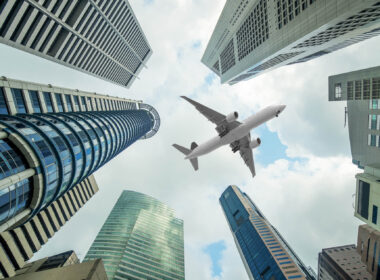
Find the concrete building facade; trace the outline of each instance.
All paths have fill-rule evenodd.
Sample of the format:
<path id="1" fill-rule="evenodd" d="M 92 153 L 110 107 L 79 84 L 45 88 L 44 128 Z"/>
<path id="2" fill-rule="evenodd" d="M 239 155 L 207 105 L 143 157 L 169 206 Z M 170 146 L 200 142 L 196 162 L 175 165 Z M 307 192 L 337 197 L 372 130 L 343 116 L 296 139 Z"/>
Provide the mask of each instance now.
<path id="1" fill-rule="evenodd" d="M 79 264 L 80 262 L 79 258 L 78 257 L 74 251 L 68 251 L 52 256 L 43 258 L 33 262 L 28 262 L 23 268 L 16 271 L 16 276 L 25 275 L 39 271 L 41 271 L 55 268 L 62 267 L 74 264 Z"/>
<path id="2" fill-rule="evenodd" d="M 219 200 L 241 257 L 249 277 L 249 279 L 261 280 L 268 279 L 307 279 L 311 280 L 316 278 L 310 272 L 310 268 L 306 267 L 278 231 L 271 225 L 251 199 L 236 186 L 229 186 L 223 193 Z"/>
<path id="3" fill-rule="evenodd" d="M 380 34 L 380 2 L 376 0 L 360 1 L 352 0 L 228 0 L 227 1 L 202 58 L 203 63 L 220 77 L 222 83 L 236 84 L 241 81 L 246 80 L 281 66 L 304 62 L 313 59 L 374 36 Z"/>
<path id="4" fill-rule="evenodd" d="M 341 246 L 323 249 L 321 253 L 319 253 L 318 260 L 318 280 L 345 280 L 349 279 L 356 280 L 369 280 L 373 279 L 371 274 L 367 270 L 367 266 L 361 261 L 361 257 L 358 253 L 355 245 L 344 245 L 346 246 Z"/>
<path id="5" fill-rule="evenodd" d="M 150 196 L 132 191 L 123 191 L 86 255 L 85 261 L 101 258 L 104 262 L 106 271 L 109 279 L 122 279 L 179 280 L 185 280 L 184 261 L 184 244 L 183 221 L 175 217 L 174 210 L 170 208 L 165 204 Z"/>
<path id="6" fill-rule="evenodd" d="M 7 279 L 12 280 L 50 280 L 54 279 L 65 280 L 108 280 L 104 267 L 102 260 L 98 259 L 99 260 L 95 260 L 87 262 L 74 264 L 43 270 L 32 272 L 25 274 L 17 275 Z"/>
<path id="7" fill-rule="evenodd" d="M 75 1 L 67 0 L 24 0 L 20 1 L 12 0 L 2 0 L 0 4 L 0 42 L 19 49 L 95 76 L 125 87 L 130 87 L 149 58 L 152 53 L 151 48 L 140 26 L 128 0 L 79 0 Z"/>
<path id="8" fill-rule="evenodd" d="M 361 257 L 361 261 L 365 263 L 368 272 L 372 275 L 372 279 L 376 279 L 376 280 L 380 279 L 380 231 L 374 229 L 368 225 L 360 225 L 358 232 L 357 251 Z"/>
<path id="9" fill-rule="evenodd" d="M 337 75 L 329 77 L 329 100 L 334 101 L 347 100 L 347 106 L 348 125 L 350 142 L 353 163 L 365 171 L 356 175 L 355 216 L 375 229 L 380 230 L 380 223 L 378 220 L 378 209 L 380 202 L 380 115 L 380 67 L 370 68 Z"/>

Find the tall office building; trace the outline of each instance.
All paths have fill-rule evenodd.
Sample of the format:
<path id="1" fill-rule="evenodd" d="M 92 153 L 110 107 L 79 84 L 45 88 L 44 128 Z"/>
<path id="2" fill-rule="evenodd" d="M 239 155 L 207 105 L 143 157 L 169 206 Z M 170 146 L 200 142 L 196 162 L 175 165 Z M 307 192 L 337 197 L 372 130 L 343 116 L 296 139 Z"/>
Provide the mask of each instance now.
<path id="1" fill-rule="evenodd" d="M 251 199 L 236 186 L 229 186 L 223 193 L 219 200 L 232 233 L 239 252 L 245 266 L 249 279 L 261 280 L 268 279 L 315 279 L 312 273 L 309 272 L 309 268 L 305 266 L 282 236 L 267 220 Z"/>
<path id="2" fill-rule="evenodd" d="M 379 138 L 380 132 L 380 66 L 351 72 L 329 77 L 329 100 L 334 101 L 347 100 L 347 110 L 349 134 L 353 163 L 364 169 L 364 173 L 358 174 L 356 176 L 357 181 L 355 203 L 355 216 L 370 225 L 375 229 L 380 230 L 380 224 L 378 221 L 378 209 L 380 205 L 380 143 Z"/>
<path id="3" fill-rule="evenodd" d="M 7 275 L 12 275 L 15 269 L 22 267 L 25 262 L 96 192 L 98 188 L 91 174 L 136 141 L 152 137 L 158 130 L 160 123 L 159 116 L 154 108 L 139 101 L 135 101 L 44 85 L 18 81 L 2 78 L 0 83 L 0 232 L 8 230 L 0 235 L 0 255 L 1 261 L 0 270 Z"/>
<path id="4" fill-rule="evenodd" d="M 358 253 L 355 245 L 344 245 L 346 246 L 341 246 L 323 249 L 318 258 L 318 280 L 341 280 L 345 279 L 360 280 L 366 280 L 377 279 L 372 277 L 372 276 L 367 270 L 367 266 L 361 261 L 361 257 Z"/>
<path id="5" fill-rule="evenodd" d="M 222 83 L 234 84 L 253 77 L 281 66 L 307 61 L 379 34 L 380 30 L 380 2 L 376 0 L 359 1 L 355 0 L 227 0 L 227 1 L 203 56 L 201 61 L 219 76 Z"/>
<path id="6" fill-rule="evenodd" d="M 163 203 L 149 196 L 139 193 L 131 191 L 123 191 L 118 200 L 90 248 L 84 260 L 90 260 L 100 258 L 103 260 L 107 274 L 109 279 L 146 279 L 157 280 L 161 279 L 172 280 L 185 280 L 184 265 L 184 248 L 183 221 L 174 216 L 174 211 Z"/>
<path id="7" fill-rule="evenodd" d="M 146 63 L 152 52 L 148 42 L 133 12 L 128 0 L 78 0 L 74 1 L 70 0 L 1 0 L 0 5 L 0 42 L 81 71 L 126 87 L 130 86 Z"/>

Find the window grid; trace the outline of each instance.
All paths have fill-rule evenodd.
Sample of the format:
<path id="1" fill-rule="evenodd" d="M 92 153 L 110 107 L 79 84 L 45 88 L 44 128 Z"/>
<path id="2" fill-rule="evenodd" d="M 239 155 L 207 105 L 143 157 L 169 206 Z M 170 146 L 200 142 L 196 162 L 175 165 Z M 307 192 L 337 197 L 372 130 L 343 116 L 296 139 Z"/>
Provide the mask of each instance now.
<path id="1" fill-rule="evenodd" d="M 254 8 L 253 10 L 238 30 L 236 34 L 237 43 L 238 51 L 238 57 L 239 61 L 240 61 L 269 38 L 269 32 L 267 10 L 267 0 L 261 0 Z M 223 66 L 222 69 L 223 72 Z"/>
<path id="2" fill-rule="evenodd" d="M 234 45 L 233 40 L 231 40 L 222 52 L 220 56 L 222 72 L 222 74 L 226 73 L 228 70 L 234 66 L 236 62 L 235 63 Z"/>
<path id="3" fill-rule="evenodd" d="M 286 25 L 296 17 L 303 11 L 315 2 L 317 1 L 315 0 L 277 0 L 277 20 L 278 28 L 280 29 Z"/>

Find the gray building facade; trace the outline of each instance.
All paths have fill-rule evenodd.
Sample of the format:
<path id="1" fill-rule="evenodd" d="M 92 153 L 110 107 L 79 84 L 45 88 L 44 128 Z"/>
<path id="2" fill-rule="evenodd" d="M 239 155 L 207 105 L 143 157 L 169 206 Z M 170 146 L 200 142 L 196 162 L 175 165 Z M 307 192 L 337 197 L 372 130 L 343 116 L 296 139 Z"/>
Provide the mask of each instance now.
<path id="1" fill-rule="evenodd" d="M 2 0 L 0 4 L 0 42 L 19 49 L 81 71 L 128 88 L 134 81 L 152 53 L 150 46 L 128 1 L 124 0 L 44 0 Z"/>
<path id="2" fill-rule="evenodd" d="M 236 84 L 241 81 L 246 80 L 281 66 L 304 62 L 332 52 L 339 49 L 374 36 L 380 34 L 380 2 L 376 0 L 359 1 L 353 0 L 227 0 L 201 61 L 219 76 L 222 83 Z"/>
<path id="3" fill-rule="evenodd" d="M 380 223 L 378 220 L 378 209 L 380 206 L 380 110 L 380 67 L 375 67 L 337 75 L 329 77 L 329 101 L 336 101 L 345 100 L 347 103 L 347 114 L 350 143 L 353 163 L 365 171 L 356 175 L 355 216 L 375 229 L 380 230 Z"/>

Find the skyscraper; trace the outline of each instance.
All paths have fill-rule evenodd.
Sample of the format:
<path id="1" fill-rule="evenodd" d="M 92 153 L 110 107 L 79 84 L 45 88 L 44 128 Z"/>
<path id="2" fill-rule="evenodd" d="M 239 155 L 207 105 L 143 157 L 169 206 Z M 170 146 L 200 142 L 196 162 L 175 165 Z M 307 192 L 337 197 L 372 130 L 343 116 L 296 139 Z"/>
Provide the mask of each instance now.
<path id="1" fill-rule="evenodd" d="M 304 62 L 329 53 L 352 44 L 374 36 L 380 34 L 380 2 L 376 0 L 361 1 L 353 0 L 256 0 L 249 1 L 244 0 L 227 0 L 224 8 L 202 58 L 202 62 L 219 76 L 222 83 L 234 84 L 253 77 L 281 66 Z"/>
<path id="2" fill-rule="evenodd" d="M 22 224 L 91 174 L 137 140 L 146 137 L 151 137 L 159 128 L 159 115 L 151 106 L 139 102 L 76 91 L 20 82 L 6 79 L 0 82 L 0 112 L 5 113 L 0 116 L 0 145 L 2 157 L 2 171 L 0 175 L 0 184 L 2 188 L 2 197 L 7 197 L 0 213 L 0 230 Z M 59 111 L 65 111 L 55 114 L 45 112 L 53 111 L 53 107 Z M 123 110 L 115 109 L 118 105 L 129 108 Z M 42 114 L 32 113 L 42 109 Z M 13 192 L 17 193 L 17 199 L 13 197 Z"/>
<path id="3" fill-rule="evenodd" d="M 126 87 L 130 86 L 146 63 L 152 53 L 150 46 L 127 0 L 114 0 L 98 1 L 82 0 L 74 1 L 42 0 L 37 1 L 29 0 L 2 0 L 0 4 L 0 42 L 81 71 Z"/>
<path id="4" fill-rule="evenodd" d="M 109 279 L 149 279 L 153 280 L 166 279 L 181 280 L 185 279 L 184 266 L 184 248 L 183 221 L 174 216 L 174 211 L 163 203 L 149 196 L 139 193 L 131 191 L 123 191 L 97 236 L 90 248 L 84 260 L 90 260 L 100 258 L 103 260 L 107 274 Z"/>
<path id="5" fill-rule="evenodd" d="M 15 270 L 21 268 L 28 259 L 60 229 L 99 188 L 91 174 L 136 141 L 152 137 L 158 130 L 160 123 L 159 115 L 154 108 L 139 101 L 135 101 L 45 85 L 30 83 L 2 78 L 0 82 L 0 230 L 0 261 L 0 271 L 5 275 L 13 275 Z"/>
<path id="6" fill-rule="evenodd" d="M 349 136 L 353 163 L 364 169 L 364 173 L 357 174 L 356 177 L 355 216 L 375 229 L 380 230 L 380 224 L 378 221 L 378 209 L 380 205 L 380 143 L 379 139 L 380 123 L 380 66 L 336 75 L 329 77 L 329 101 L 347 100 L 347 111 Z"/>
<path id="7" fill-rule="evenodd" d="M 315 279 L 313 275 L 309 272 L 309 268 L 305 266 L 292 249 L 279 233 L 267 220 L 251 199 L 236 186 L 229 186 L 223 193 L 219 200 L 232 233 L 239 252 L 244 264 L 249 277 L 256 280 L 265 279 Z"/>

